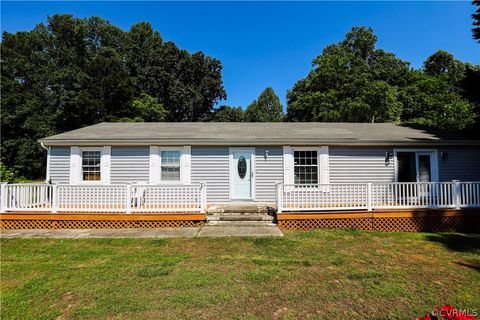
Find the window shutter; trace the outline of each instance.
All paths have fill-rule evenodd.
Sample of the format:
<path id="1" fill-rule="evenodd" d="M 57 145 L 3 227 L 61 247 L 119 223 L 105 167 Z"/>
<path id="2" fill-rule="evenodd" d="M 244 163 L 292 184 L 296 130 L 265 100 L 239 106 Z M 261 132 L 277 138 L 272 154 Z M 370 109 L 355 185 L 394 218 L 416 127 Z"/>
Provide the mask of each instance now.
<path id="1" fill-rule="evenodd" d="M 80 151 L 79 147 L 75 146 L 72 146 L 70 152 L 70 184 L 77 184 L 81 182 L 82 180 L 82 174 L 81 170 L 82 160 Z"/>
<path id="2" fill-rule="evenodd" d="M 158 184 L 160 181 L 160 157 L 159 148 L 156 146 L 150 146 L 150 158 L 149 183 L 152 184 Z"/>
<path id="3" fill-rule="evenodd" d="M 101 182 L 105 184 L 110 184 L 110 175 L 111 155 L 111 147 L 109 146 L 105 146 L 102 148 L 101 155 Z"/>
<path id="4" fill-rule="evenodd" d="M 329 147 L 327 146 L 323 146 L 318 149 L 319 165 L 320 176 L 319 179 L 319 183 L 324 184 L 328 184 L 329 182 Z"/>
<path id="5" fill-rule="evenodd" d="M 180 165 L 181 165 L 180 171 L 181 177 L 181 182 L 184 184 L 190 184 L 191 182 L 191 147 L 189 146 L 185 146 L 182 148 Z"/>
<path id="6" fill-rule="evenodd" d="M 294 178 L 293 180 L 294 175 L 293 170 L 294 160 L 292 147 L 290 146 L 284 146 L 283 149 L 283 154 L 284 174 L 284 183 L 287 184 L 293 184 L 294 182 Z"/>

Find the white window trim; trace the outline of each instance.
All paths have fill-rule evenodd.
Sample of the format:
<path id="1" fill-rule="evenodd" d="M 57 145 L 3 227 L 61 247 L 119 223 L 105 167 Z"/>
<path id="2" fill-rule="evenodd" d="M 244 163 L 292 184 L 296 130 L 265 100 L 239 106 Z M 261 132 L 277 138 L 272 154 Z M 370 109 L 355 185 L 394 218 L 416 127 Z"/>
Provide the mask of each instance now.
<path id="1" fill-rule="evenodd" d="M 436 149 L 409 148 L 394 148 L 394 170 L 395 182 L 398 182 L 398 171 L 397 152 L 415 152 L 416 179 L 418 183 L 418 160 L 417 162 L 418 153 L 429 153 L 431 156 L 431 178 L 432 182 L 439 182 L 438 154 L 438 150 Z"/>
<path id="2" fill-rule="evenodd" d="M 294 167 L 293 169 L 294 163 L 294 156 L 293 151 L 291 146 L 283 146 L 283 171 L 284 181 L 283 179 L 284 184 L 289 185 L 294 184 Z"/>
<path id="3" fill-rule="evenodd" d="M 111 146 L 95 147 L 82 147 L 72 146 L 70 154 L 70 184 L 88 184 L 92 185 L 99 184 L 110 184 L 110 173 L 111 151 Z M 100 162 L 100 174 L 101 180 L 97 181 L 83 181 L 82 162 L 82 155 L 83 151 L 100 151 L 101 155 Z"/>
<path id="4" fill-rule="evenodd" d="M 255 186 L 256 184 L 255 175 L 256 177 L 255 170 L 255 147 L 230 147 L 229 150 L 229 201 L 243 201 L 247 200 L 251 201 L 255 201 L 256 190 Z M 249 198 L 236 198 L 232 197 L 233 193 L 233 183 L 234 171 L 233 164 L 234 166 L 233 156 L 233 152 L 236 151 L 251 152 L 251 188 L 252 196 Z"/>
<path id="5" fill-rule="evenodd" d="M 318 184 L 329 184 L 329 146 L 311 147 L 290 147 L 286 146 L 288 147 L 284 147 L 284 161 L 286 162 L 284 166 L 284 183 L 295 185 L 294 172 L 294 151 L 317 151 L 317 164 Z"/>
<path id="6" fill-rule="evenodd" d="M 50 179 L 51 179 L 50 177 L 51 155 L 51 146 L 48 146 L 47 153 L 47 157 L 46 172 L 46 176 L 45 181 L 46 183 L 50 183 L 51 182 Z"/>
<path id="7" fill-rule="evenodd" d="M 150 184 L 173 185 L 187 185 L 191 184 L 191 147 L 189 146 L 172 147 L 150 146 L 150 165 L 149 182 Z M 166 180 L 161 180 L 161 155 L 162 151 L 180 151 L 180 180 L 176 181 Z"/>

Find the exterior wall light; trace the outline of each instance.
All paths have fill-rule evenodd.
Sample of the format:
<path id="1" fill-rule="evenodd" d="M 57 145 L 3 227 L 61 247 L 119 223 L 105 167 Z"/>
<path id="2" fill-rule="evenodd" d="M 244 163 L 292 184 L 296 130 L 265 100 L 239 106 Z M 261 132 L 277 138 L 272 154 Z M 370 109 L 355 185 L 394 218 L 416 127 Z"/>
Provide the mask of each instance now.
<path id="1" fill-rule="evenodd" d="M 441 155 L 441 159 L 443 160 L 447 160 L 448 158 L 448 152 L 444 151 L 443 151 L 439 154 Z"/>
<path id="2" fill-rule="evenodd" d="M 390 163 L 390 158 L 392 157 L 392 153 L 391 151 L 387 151 L 385 154 L 385 166 L 388 166 Z"/>
<path id="3" fill-rule="evenodd" d="M 266 148 L 264 156 L 265 158 L 266 159 L 267 159 L 269 154 L 269 150 L 267 149 Z"/>

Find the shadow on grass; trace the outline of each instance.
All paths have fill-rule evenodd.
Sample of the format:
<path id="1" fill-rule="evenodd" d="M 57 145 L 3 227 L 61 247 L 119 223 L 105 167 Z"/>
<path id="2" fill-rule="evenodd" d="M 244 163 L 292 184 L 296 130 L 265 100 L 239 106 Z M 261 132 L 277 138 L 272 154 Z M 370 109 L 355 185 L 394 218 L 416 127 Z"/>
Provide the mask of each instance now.
<path id="1" fill-rule="evenodd" d="M 480 272 L 480 262 L 472 261 L 460 261 L 458 262 L 454 262 L 458 265 L 462 266 L 467 267 Z"/>
<path id="2" fill-rule="evenodd" d="M 480 234 L 470 234 L 448 233 L 441 233 L 439 234 L 434 234 L 427 236 L 427 240 L 443 244 L 446 248 L 452 251 L 468 253 L 480 253 Z"/>

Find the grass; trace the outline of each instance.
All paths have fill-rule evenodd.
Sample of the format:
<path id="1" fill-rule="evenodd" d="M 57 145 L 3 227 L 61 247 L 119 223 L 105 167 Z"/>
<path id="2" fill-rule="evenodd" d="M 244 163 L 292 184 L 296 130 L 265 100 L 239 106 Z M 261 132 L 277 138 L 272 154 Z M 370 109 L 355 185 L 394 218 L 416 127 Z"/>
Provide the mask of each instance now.
<path id="1" fill-rule="evenodd" d="M 458 234 L 379 233 L 353 231 L 320 230 L 307 232 L 287 232 L 285 238 L 216 238 L 140 239 L 1 239 L 1 319 L 273 319 L 295 319 L 299 318 L 322 319 L 413 319 L 444 303 L 450 303 L 459 308 L 480 311 L 480 236 Z"/>

